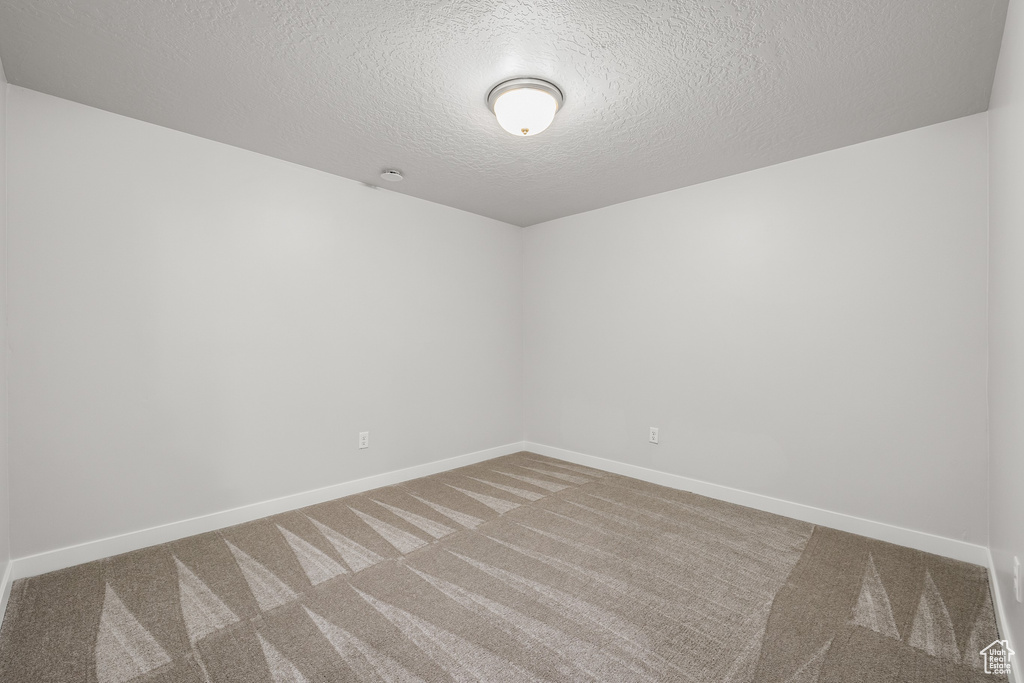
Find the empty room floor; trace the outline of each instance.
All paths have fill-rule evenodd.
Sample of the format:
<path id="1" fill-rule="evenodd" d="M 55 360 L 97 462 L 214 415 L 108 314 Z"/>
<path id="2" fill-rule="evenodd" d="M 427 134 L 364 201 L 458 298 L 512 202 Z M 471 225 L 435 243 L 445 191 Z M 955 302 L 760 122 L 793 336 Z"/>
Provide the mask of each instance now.
<path id="1" fill-rule="evenodd" d="M 0 680 L 7 682 L 125 682 L 504 681 L 927 682 L 1006 680 L 983 673 L 979 651 L 998 638 L 987 576 L 984 568 L 529 453 L 517 454 L 16 582 L 0 636 Z"/>

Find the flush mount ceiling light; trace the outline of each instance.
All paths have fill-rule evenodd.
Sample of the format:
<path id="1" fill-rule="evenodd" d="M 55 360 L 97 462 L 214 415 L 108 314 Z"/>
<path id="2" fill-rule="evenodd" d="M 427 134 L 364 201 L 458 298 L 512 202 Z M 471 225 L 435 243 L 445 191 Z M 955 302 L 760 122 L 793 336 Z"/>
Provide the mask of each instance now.
<path id="1" fill-rule="evenodd" d="M 508 132 L 519 137 L 530 136 L 543 132 L 550 124 L 564 100 L 561 90 L 551 82 L 534 78 L 516 78 L 499 83 L 491 90 L 487 97 L 487 104 L 497 118 L 499 125 Z"/>

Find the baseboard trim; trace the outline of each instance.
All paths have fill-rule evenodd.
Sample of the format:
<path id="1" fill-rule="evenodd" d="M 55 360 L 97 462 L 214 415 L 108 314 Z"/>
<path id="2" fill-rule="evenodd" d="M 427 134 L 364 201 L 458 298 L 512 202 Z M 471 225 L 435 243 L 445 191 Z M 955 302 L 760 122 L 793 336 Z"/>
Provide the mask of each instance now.
<path id="1" fill-rule="evenodd" d="M 9 566 L 7 583 L 19 579 L 33 576 L 215 530 L 374 489 L 399 483 L 518 452 L 524 449 L 523 441 L 388 472 L 210 514 L 14 559 Z"/>
<path id="2" fill-rule="evenodd" d="M 1001 592 L 997 580 L 997 575 L 994 557 L 989 549 L 987 564 L 990 584 L 990 588 L 995 610 L 998 631 L 1001 639 L 1009 639 L 1010 635 L 1006 627 L 1008 622 Z M 1012 673 L 1009 683 L 1024 683 L 1024 678 L 1021 673 L 1021 666 L 1020 661 L 1023 656 L 1018 645 L 1018 653 L 1010 659 Z M 1015 643 L 1011 640 L 1010 644 L 1011 649 Z"/>
<path id="3" fill-rule="evenodd" d="M 2 579 L 0 579 L 0 626 L 2 624 L 6 611 L 13 583 L 12 571 L 13 565 L 13 561 L 8 561 L 5 568 Z"/>
<path id="4" fill-rule="evenodd" d="M 989 553 L 986 547 L 965 542 L 788 501 L 643 467 L 532 442 L 525 442 L 524 450 L 609 472 L 681 490 L 812 523 L 983 566 L 989 564 Z"/>

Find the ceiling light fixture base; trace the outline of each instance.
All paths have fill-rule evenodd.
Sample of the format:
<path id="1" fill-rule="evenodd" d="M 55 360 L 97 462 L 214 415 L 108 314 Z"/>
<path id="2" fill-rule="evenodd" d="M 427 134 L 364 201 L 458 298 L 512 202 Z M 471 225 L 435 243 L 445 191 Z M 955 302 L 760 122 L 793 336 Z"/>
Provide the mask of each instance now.
<path id="1" fill-rule="evenodd" d="M 564 96 L 562 92 L 557 86 L 550 82 L 542 79 L 525 77 L 520 77 L 507 80 L 499 83 L 493 87 L 487 96 L 486 101 L 488 107 L 493 113 L 495 101 L 502 95 L 509 91 L 524 88 L 541 90 L 551 95 L 556 100 L 559 110 L 564 102 Z"/>

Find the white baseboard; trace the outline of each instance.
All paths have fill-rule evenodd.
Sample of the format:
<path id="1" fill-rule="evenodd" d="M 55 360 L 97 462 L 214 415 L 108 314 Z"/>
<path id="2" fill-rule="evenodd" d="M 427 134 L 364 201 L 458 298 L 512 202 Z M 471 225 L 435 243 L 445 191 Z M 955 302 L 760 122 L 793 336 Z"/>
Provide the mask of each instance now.
<path id="1" fill-rule="evenodd" d="M 384 473 L 206 515 L 62 548 L 12 560 L 8 569 L 8 582 L 203 533 L 347 496 L 472 464 L 523 450 L 523 441 Z"/>
<path id="2" fill-rule="evenodd" d="M 629 477 L 804 521 L 983 566 L 989 564 L 989 553 L 986 547 L 948 538 L 805 505 L 634 465 L 526 441 L 524 450 Z"/>
<path id="3" fill-rule="evenodd" d="M 4 570 L 2 579 L 0 577 L 0 625 L 2 625 L 3 619 L 5 614 L 11 591 L 13 582 L 12 573 L 13 561 L 8 561 Z"/>
<path id="4" fill-rule="evenodd" d="M 198 517 L 16 559 L 9 562 L 0 583 L 0 624 L 3 620 L 14 579 L 28 577 L 242 523 L 299 508 L 449 470 L 525 450 L 585 466 L 809 522 L 988 567 L 993 583 L 995 575 L 992 556 L 986 547 L 787 501 L 673 474 L 532 442 L 517 442 L 507 445 L 436 461 Z M 1000 626 L 1006 622 L 1000 591 L 992 590 Z M 1015 657 L 1013 681 L 1024 683 Z"/>
<path id="5" fill-rule="evenodd" d="M 1001 593 L 997 581 L 997 575 L 994 558 L 989 550 L 987 563 L 990 583 L 990 588 L 995 609 L 998 630 L 1001 639 L 1011 639 L 1006 626 L 1008 622 Z M 1024 677 L 1022 677 L 1020 660 L 1024 656 L 1019 645 L 1010 640 L 1011 649 L 1016 644 L 1018 653 L 1010 658 L 1012 672 L 1009 683 L 1024 683 Z"/>

